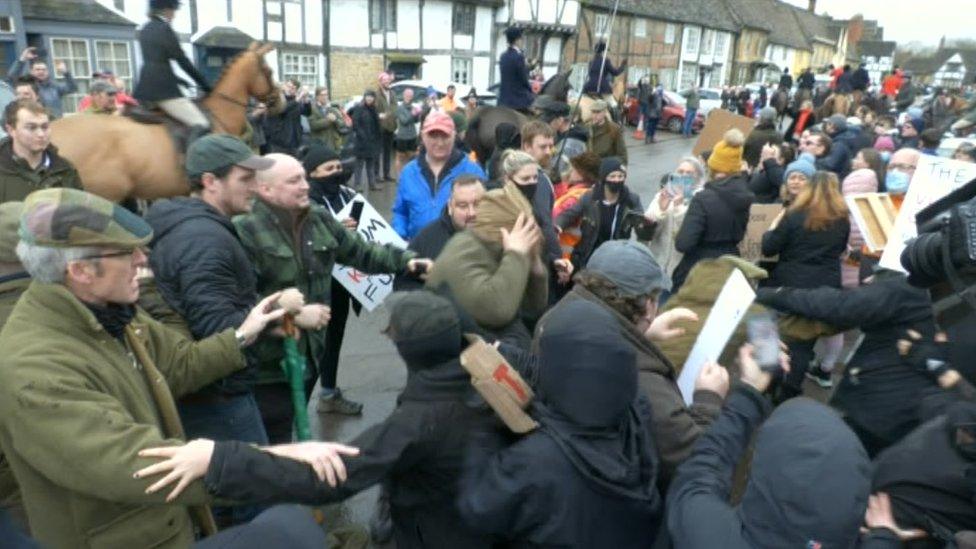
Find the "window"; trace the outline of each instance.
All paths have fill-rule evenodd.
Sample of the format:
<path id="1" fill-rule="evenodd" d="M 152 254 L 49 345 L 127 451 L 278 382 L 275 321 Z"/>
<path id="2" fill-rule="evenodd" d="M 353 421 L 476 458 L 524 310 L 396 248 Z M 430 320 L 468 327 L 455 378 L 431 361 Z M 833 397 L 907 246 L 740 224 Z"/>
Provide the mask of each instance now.
<path id="1" fill-rule="evenodd" d="M 703 36 L 701 54 L 704 55 L 711 55 L 713 52 L 713 47 L 714 31 L 710 30 L 705 30 Z"/>
<path id="2" fill-rule="evenodd" d="M 668 45 L 674 44 L 675 40 L 676 30 L 676 25 L 668 23 L 665 28 L 665 36 L 664 40 L 665 44 L 670 44 Z"/>
<path id="3" fill-rule="evenodd" d="M 370 7 L 370 27 L 372 32 L 396 31 L 396 0 L 371 0 Z"/>
<path id="4" fill-rule="evenodd" d="M 92 71 L 89 57 L 88 44 L 87 40 L 77 39 L 53 38 L 51 42 L 53 51 L 52 60 L 56 66 L 58 62 L 64 62 L 72 74 L 77 85 L 77 92 L 62 97 L 63 109 L 66 114 L 76 112 L 78 103 L 82 97 L 88 93 Z"/>
<path id="5" fill-rule="evenodd" d="M 131 89 L 132 70 L 128 42 L 117 41 L 97 40 L 95 43 L 95 65 L 98 70 L 109 70 L 124 82 L 126 89 Z"/>
<path id="6" fill-rule="evenodd" d="M 453 24 L 454 34 L 465 35 L 474 35 L 476 15 L 476 10 L 475 5 L 455 3 L 454 7 Z"/>
<path id="7" fill-rule="evenodd" d="M 608 36 L 609 28 L 609 15 L 605 14 L 596 14 L 595 23 L 595 35 L 598 37 L 602 37 L 604 38 Z"/>
<path id="8" fill-rule="evenodd" d="M 680 89 L 686 89 L 697 83 L 698 65 L 690 63 L 683 65 L 680 80 Z"/>
<path id="9" fill-rule="evenodd" d="M 636 86 L 641 78 L 650 75 L 650 71 L 649 67 L 628 67 L 627 76 L 627 82 L 628 86 Z"/>
<path id="10" fill-rule="evenodd" d="M 0 16 L 0 32 L 9 33 L 14 32 L 14 22 L 11 16 Z"/>
<path id="11" fill-rule="evenodd" d="M 470 79 L 472 72 L 472 60 L 469 58 L 452 58 L 452 81 L 461 84 L 471 85 Z"/>
<path id="12" fill-rule="evenodd" d="M 676 69 L 661 69 L 659 72 L 659 82 L 665 89 L 672 90 L 677 89 L 677 73 Z"/>
<path id="13" fill-rule="evenodd" d="M 637 37 L 643 38 L 647 36 L 647 29 L 646 20 L 642 19 L 637 19 L 634 24 L 634 36 Z"/>
<path id="14" fill-rule="evenodd" d="M 699 43 L 701 35 L 701 30 L 698 28 L 692 27 L 687 29 L 686 36 L 686 42 L 684 50 L 686 54 L 697 54 L 699 50 Z M 685 79 L 683 75 L 681 79 Z"/>
<path id="15" fill-rule="evenodd" d="M 317 54 L 293 53 L 282 53 L 282 74 L 283 80 L 294 79 L 311 88 L 315 87 L 319 84 L 318 73 Z"/>
<path id="16" fill-rule="evenodd" d="M 780 49 L 781 58 L 784 62 L 787 58 L 787 54 L 788 54 L 787 48 L 783 47 L 781 48 Z"/>
<path id="17" fill-rule="evenodd" d="M 715 44 L 714 55 L 718 57 L 725 57 L 725 51 L 727 43 L 728 37 L 725 33 L 717 33 L 715 40 Z"/>

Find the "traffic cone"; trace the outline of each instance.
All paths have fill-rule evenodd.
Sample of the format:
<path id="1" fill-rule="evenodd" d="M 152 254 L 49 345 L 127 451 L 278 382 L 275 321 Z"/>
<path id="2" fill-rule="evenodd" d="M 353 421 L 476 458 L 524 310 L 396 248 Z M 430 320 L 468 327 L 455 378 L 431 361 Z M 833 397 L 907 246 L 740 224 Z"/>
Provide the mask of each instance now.
<path id="1" fill-rule="evenodd" d="M 644 121 L 642 116 L 639 120 L 636 130 L 633 134 L 633 138 L 639 140 L 643 140 L 645 137 L 643 126 Z"/>

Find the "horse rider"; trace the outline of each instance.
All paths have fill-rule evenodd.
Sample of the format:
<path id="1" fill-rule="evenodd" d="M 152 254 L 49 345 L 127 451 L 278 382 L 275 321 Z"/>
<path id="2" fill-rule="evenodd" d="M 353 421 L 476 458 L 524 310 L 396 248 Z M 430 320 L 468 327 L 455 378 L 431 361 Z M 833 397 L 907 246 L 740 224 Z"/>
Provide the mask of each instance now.
<path id="1" fill-rule="evenodd" d="M 810 67 L 808 67 L 799 75 L 797 82 L 797 89 L 798 87 L 796 105 L 802 105 L 803 101 L 812 99 L 813 91 L 816 82 L 815 77 Z"/>
<path id="2" fill-rule="evenodd" d="M 522 29 L 510 26 L 505 32 L 508 48 L 499 58 L 500 84 L 497 105 L 528 113 L 536 97 L 532 92 L 529 80 L 529 69 L 523 52 L 519 47 L 522 36 Z"/>
<path id="3" fill-rule="evenodd" d="M 612 79 L 625 71 L 627 67 L 627 58 L 623 61 L 619 67 L 615 67 L 606 55 L 607 44 L 603 39 L 596 43 L 594 56 L 589 65 L 587 80 L 582 92 L 606 100 L 612 109 L 616 108 L 616 101 L 613 97 Z"/>
<path id="4" fill-rule="evenodd" d="M 149 21 L 139 32 L 138 38 L 144 62 L 133 95 L 141 103 L 155 105 L 169 116 L 190 128 L 190 134 L 187 145 L 197 138 L 207 133 L 210 128 L 210 122 L 206 115 L 188 98 L 183 96 L 178 86 L 179 82 L 184 82 L 176 77 L 171 67 L 170 60 L 176 61 L 182 70 L 194 80 L 200 89 L 207 93 L 211 92 L 212 88 L 205 78 L 186 56 L 181 48 L 176 34 L 170 24 L 181 4 L 180 0 L 150 0 Z"/>
<path id="5" fill-rule="evenodd" d="M 779 81 L 779 89 L 784 90 L 788 93 L 790 92 L 793 86 L 793 79 L 789 72 L 789 68 L 784 68 L 781 77 Z"/>

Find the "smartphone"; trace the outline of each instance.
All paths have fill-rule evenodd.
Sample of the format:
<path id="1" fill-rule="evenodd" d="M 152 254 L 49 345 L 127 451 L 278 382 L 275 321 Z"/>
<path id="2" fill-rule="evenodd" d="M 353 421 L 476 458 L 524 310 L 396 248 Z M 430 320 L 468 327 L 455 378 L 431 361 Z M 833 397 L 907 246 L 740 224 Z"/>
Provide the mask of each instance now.
<path id="1" fill-rule="evenodd" d="M 361 217 L 364 205 L 364 201 L 355 201 L 353 203 L 349 217 L 354 220 L 358 223 Z"/>
<path id="2" fill-rule="evenodd" d="M 428 267 L 426 263 L 418 263 L 416 267 L 416 269 L 413 274 L 417 276 L 428 273 Z"/>
<path id="3" fill-rule="evenodd" d="M 754 358 L 762 370 L 769 372 L 779 370 L 780 342 L 776 321 L 770 313 L 753 315 L 747 318 L 747 332 L 750 344 L 754 347 Z"/>

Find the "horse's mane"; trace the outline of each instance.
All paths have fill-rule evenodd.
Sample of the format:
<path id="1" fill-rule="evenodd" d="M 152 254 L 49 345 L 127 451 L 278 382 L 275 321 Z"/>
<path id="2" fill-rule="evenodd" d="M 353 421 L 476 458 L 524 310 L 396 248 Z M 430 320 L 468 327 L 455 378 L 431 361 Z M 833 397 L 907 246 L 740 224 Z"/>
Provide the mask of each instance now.
<path id="1" fill-rule="evenodd" d="M 273 82 L 272 74 L 270 69 L 264 61 L 263 63 L 263 57 L 255 51 L 251 49 L 247 49 L 234 56 L 229 62 L 225 64 L 213 86 L 215 88 L 222 82 L 232 68 L 246 56 L 249 54 L 255 54 L 259 59 L 259 68 L 268 79 L 269 82 Z"/>
<path id="2" fill-rule="evenodd" d="M 565 82 L 567 94 L 571 87 L 568 82 L 570 72 L 560 73 L 558 72 L 546 80 L 540 90 L 539 95 L 543 95 L 552 96 L 553 94 L 552 86 L 560 81 Z M 555 98 L 563 100 L 566 98 Z"/>

